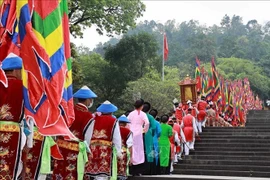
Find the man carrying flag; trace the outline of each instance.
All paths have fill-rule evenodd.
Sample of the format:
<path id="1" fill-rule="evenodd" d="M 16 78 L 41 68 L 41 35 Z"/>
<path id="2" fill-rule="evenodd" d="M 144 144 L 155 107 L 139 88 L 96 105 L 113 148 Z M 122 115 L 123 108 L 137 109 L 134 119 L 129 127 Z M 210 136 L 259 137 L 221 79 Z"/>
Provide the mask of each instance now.
<path id="1" fill-rule="evenodd" d="M 8 87 L 6 87 L 2 84 L 0 84 L 0 95 L 1 93 L 0 102 L 0 164 L 0 179 L 11 179 L 9 180 L 17 179 L 20 174 L 22 170 L 22 163 L 21 158 L 22 150 L 25 144 L 26 138 L 22 131 L 20 123 L 22 122 L 23 116 L 23 96 L 22 89 L 23 87 L 21 78 L 22 60 L 21 58 L 12 53 L 2 62 L 2 68 L 5 72 L 7 77 L 8 83 Z"/>

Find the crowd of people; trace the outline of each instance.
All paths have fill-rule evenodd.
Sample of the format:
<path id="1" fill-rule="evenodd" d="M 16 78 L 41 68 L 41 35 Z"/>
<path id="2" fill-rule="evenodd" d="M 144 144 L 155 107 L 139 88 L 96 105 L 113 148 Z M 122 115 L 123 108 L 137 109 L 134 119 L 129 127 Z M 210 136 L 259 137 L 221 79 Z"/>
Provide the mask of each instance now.
<path id="1" fill-rule="evenodd" d="M 147 175 L 169 174 L 173 173 L 173 165 L 182 160 L 183 156 L 188 156 L 190 151 L 194 149 L 195 140 L 199 139 L 199 135 L 205 126 L 232 126 L 224 118 L 222 114 L 218 114 L 212 102 L 206 102 L 204 96 L 201 96 L 197 102 L 188 101 L 181 103 L 174 103 L 174 109 L 166 114 L 159 115 L 158 110 L 152 107 L 150 103 L 140 99 L 136 100 L 133 111 L 129 111 L 117 118 L 113 115 L 118 109 L 115 105 L 108 101 L 108 100 L 98 106 L 95 113 L 90 113 L 89 108 L 93 106 L 94 99 L 98 96 L 89 88 L 85 85 L 72 96 L 79 102 L 74 106 L 75 119 L 69 129 L 77 138 L 71 140 L 61 136 L 54 137 L 44 136 L 40 134 L 33 122 L 27 122 L 24 118 L 23 108 L 24 104 L 23 99 L 23 88 L 21 78 L 22 61 L 20 57 L 16 56 L 12 56 L 3 61 L 2 68 L 5 72 L 8 80 L 8 86 L 0 85 L 0 179 L 12 180 L 15 179 L 36 179 L 40 180 L 48 178 L 49 176 L 53 179 L 76 179 L 80 180 L 85 179 L 126 179 L 130 175 L 136 176 Z"/>

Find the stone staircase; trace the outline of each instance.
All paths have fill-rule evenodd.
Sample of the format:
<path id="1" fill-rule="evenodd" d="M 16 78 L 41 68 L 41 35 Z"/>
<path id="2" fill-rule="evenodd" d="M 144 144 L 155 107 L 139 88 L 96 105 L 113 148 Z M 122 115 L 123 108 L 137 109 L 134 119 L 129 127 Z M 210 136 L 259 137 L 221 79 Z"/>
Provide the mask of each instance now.
<path id="1" fill-rule="evenodd" d="M 174 166 L 174 176 L 165 176 L 145 177 L 147 179 L 155 178 L 156 180 L 161 179 L 173 178 L 178 179 L 233 179 L 237 177 L 245 179 L 249 179 L 248 176 L 252 179 L 257 179 L 254 177 L 262 177 L 270 179 L 270 111 L 250 111 L 247 120 L 246 127 L 209 127 L 205 128 L 200 136 L 201 140 L 195 143 L 195 151 L 191 151 L 190 155 L 185 157 L 180 163 Z M 130 179 L 144 179 L 144 177 L 130 178 Z M 186 176 L 191 175 L 193 176 Z"/>

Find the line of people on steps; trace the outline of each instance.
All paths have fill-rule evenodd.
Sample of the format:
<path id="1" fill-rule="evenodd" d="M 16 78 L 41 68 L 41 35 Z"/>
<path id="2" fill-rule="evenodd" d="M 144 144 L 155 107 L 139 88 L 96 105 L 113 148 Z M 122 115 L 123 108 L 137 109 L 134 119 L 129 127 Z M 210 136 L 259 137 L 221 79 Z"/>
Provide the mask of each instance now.
<path id="1" fill-rule="evenodd" d="M 2 63 L 2 67 L 7 77 L 8 85 L 0 84 L 0 179 L 12 180 L 15 179 L 32 180 L 59 179 L 76 179 L 80 180 L 85 179 L 118 179 L 122 180 L 127 179 L 128 175 L 139 176 L 143 174 L 149 175 L 164 174 L 169 174 L 173 172 L 173 165 L 182 159 L 182 154 L 189 155 L 189 151 L 194 149 L 195 140 L 199 138 L 198 134 L 202 132 L 204 126 L 225 126 L 224 119 L 218 117 L 211 101 L 208 105 L 203 96 L 196 104 L 189 101 L 184 104 L 180 103 L 175 104 L 174 109 L 171 113 L 165 114 L 159 117 L 157 109 L 152 108 L 150 103 L 140 99 L 135 102 L 133 111 L 128 111 L 123 115 L 117 118 L 113 115 L 118 109 L 115 105 L 107 101 L 98 106 L 95 113 L 91 113 L 88 109 L 93 106 L 93 101 L 98 96 L 85 85 L 72 96 L 79 102 L 74 106 L 75 119 L 70 127 L 70 131 L 78 138 L 73 140 L 68 140 L 61 136 L 54 137 L 44 136 L 40 134 L 33 120 L 25 121 L 23 109 L 26 102 L 23 102 L 23 86 L 21 78 L 22 61 L 20 57 L 10 54 Z"/>

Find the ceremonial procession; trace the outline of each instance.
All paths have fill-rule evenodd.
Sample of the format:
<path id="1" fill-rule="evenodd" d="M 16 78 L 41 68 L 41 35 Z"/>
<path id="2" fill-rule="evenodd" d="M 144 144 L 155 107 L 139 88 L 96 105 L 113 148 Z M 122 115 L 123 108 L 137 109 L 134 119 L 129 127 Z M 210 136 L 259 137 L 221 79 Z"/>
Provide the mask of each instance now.
<path id="1" fill-rule="evenodd" d="M 165 66 L 169 58 L 169 48 L 176 46 L 168 40 L 171 34 L 164 31 L 160 34 L 162 54 L 155 55 L 159 47 L 149 48 L 157 44 L 146 34 L 139 34 L 132 38 L 123 35 L 124 41 L 102 48 L 103 57 L 93 52 L 89 53 L 86 48 L 74 48 L 74 44 L 70 42 L 70 37 L 82 36 L 81 31 L 92 24 L 97 24 L 97 30 L 101 35 L 103 29 L 109 33 L 125 33 L 120 28 L 125 29 L 132 24 L 110 26 L 112 19 L 123 21 L 117 11 L 109 4 L 104 17 L 92 21 L 86 17 L 102 16 L 98 10 L 102 9 L 100 2 L 88 2 L 61 0 L 0 0 L 0 180 L 119 180 L 164 177 L 188 173 L 187 169 L 181 168 L 184 163 L 191 162 L 193 157 L 202 151 L 202 144 L 224 136 L 214 137 L 216 133 L 234 129 L 240 132 L 247 127 L 248 119 L 266 107 L 258 94 L 265 99 L 266 95 L 250 82 L 250 76 L 240 76 L 231 80 L 224 71 L 216 66 L 216 62 L 223 64 L 213 53 L 210 58 L 201 60 L 196 54 L 189 63 L 193 69 L 170 67 Z M 126 6 L 141 6 L 129 11 L 138 11 L 132 20 L 140 16 L 145 7 L 140 0 L 132 2 L 127 2 Z M 128 13 L 125 5 L 121 4 L 115 9 Z M 139 60 L 133 63 L 124 61 L 126 56 Z M 88 9 L 88 5 L 98 9 L 94 12 Z M 163 64 L 155 69 L 156 64 Z M 144 53 L 148 47 L 150 52 Z M 207 139 L 210 131 L 211 138 Z M 185 74 L 180 76 L 182 70 Z M 143 47 L 138 47 L 143 43 Z"/>

